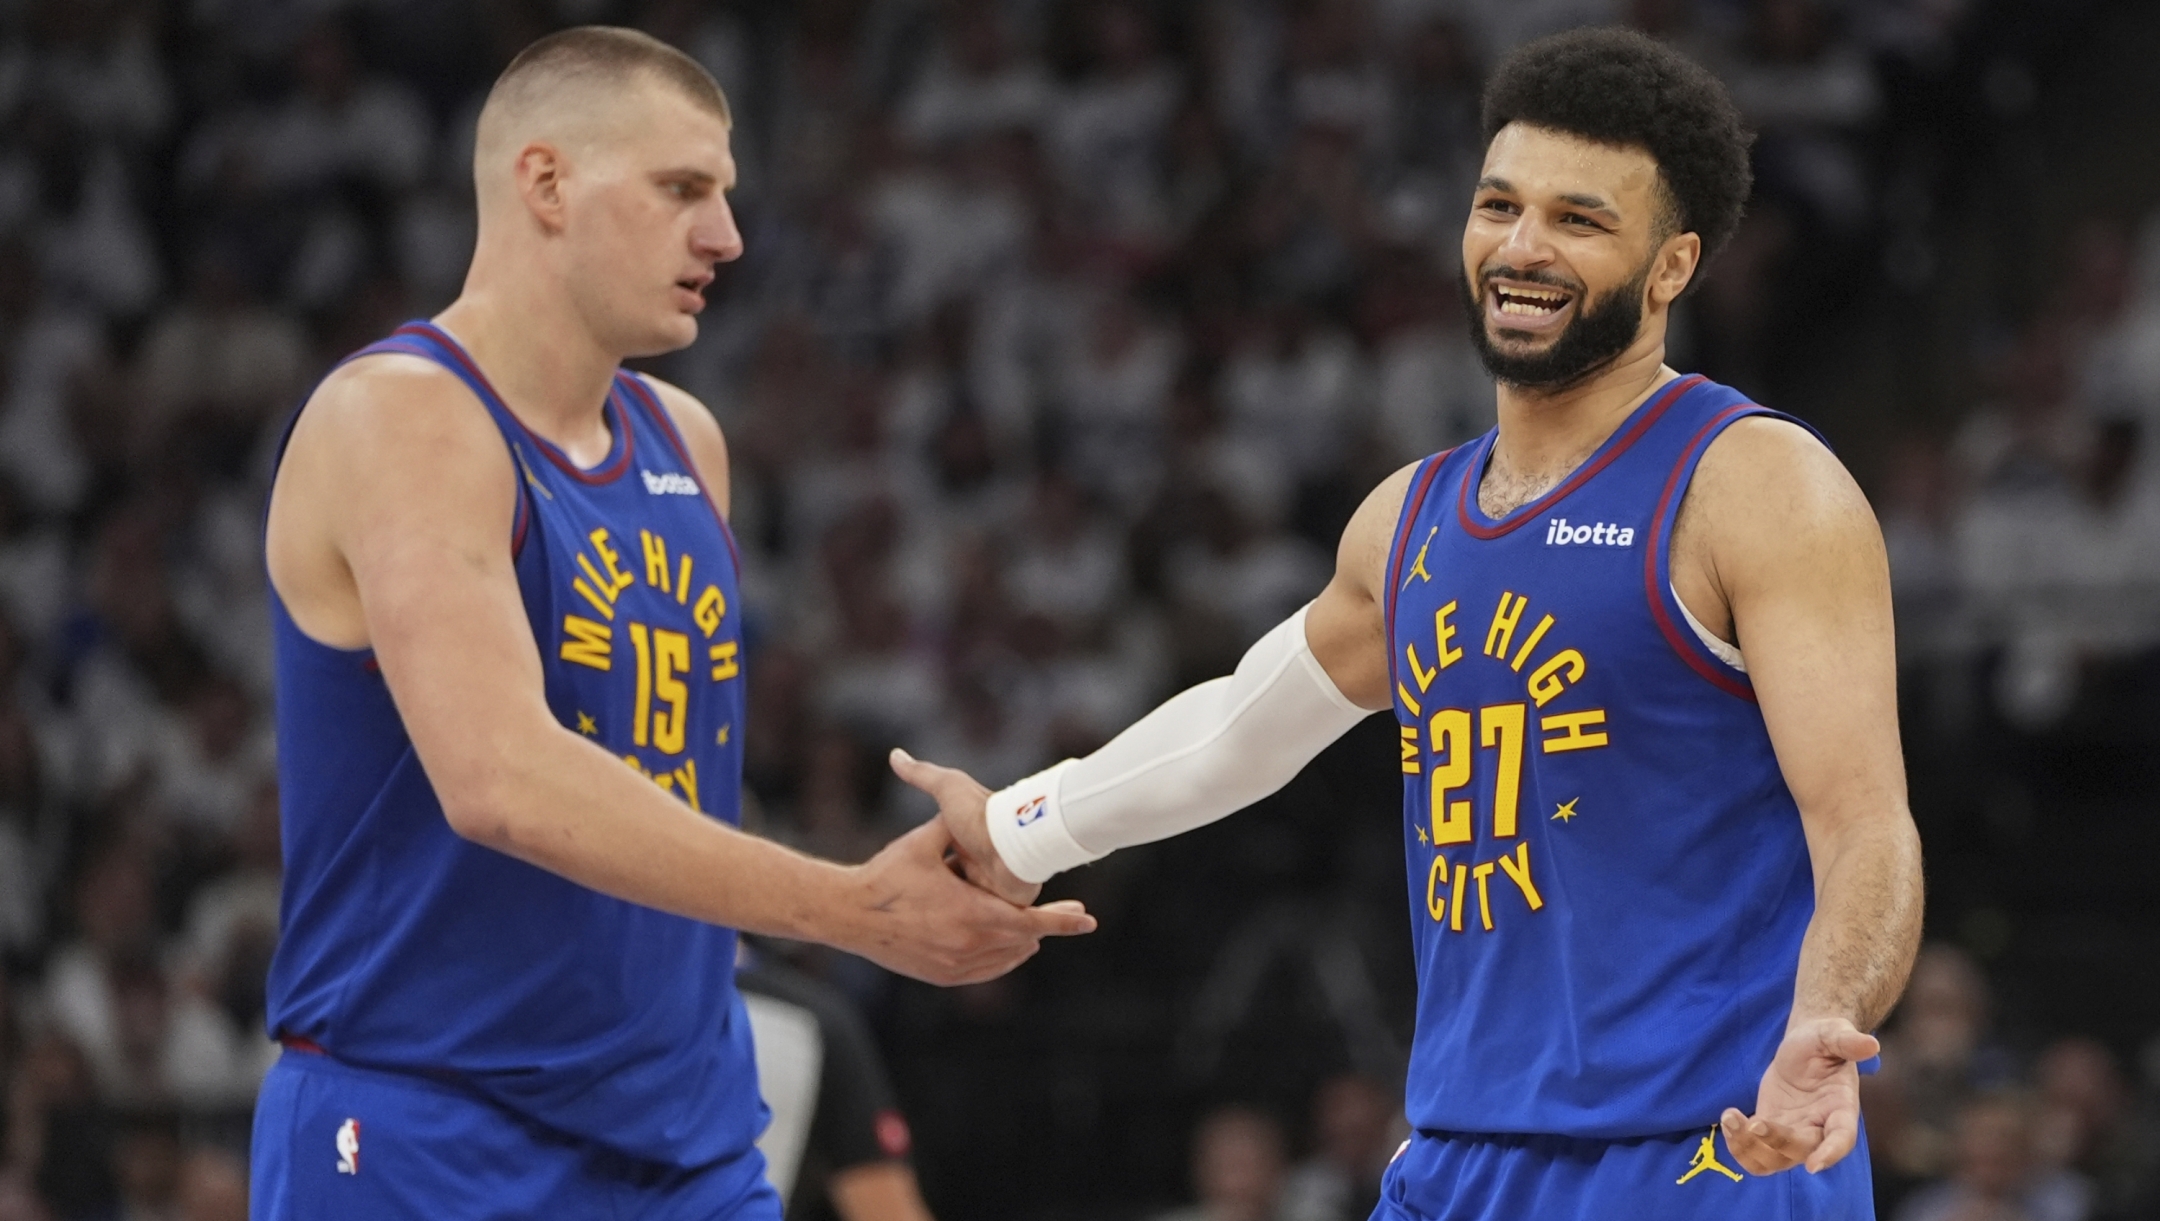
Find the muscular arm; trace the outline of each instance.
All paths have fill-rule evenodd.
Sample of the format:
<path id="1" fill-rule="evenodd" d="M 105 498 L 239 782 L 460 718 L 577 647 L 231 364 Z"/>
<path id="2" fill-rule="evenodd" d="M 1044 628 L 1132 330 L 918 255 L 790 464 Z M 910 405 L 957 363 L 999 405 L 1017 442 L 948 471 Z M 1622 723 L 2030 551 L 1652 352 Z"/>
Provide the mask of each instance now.
<path id="1" fill-rule="evenodd" d="M 1895 659 L 1887 564 L 1879 530 L 1863 495 L 1834 457 L 1803 431 L 1785 422 L 1756 417 L 1736 424 L 1715 442 L 1698 469 L 1674 537 L 1676 585 L 1692 610 L 1710 609 L 1712 630 L 1729 626 L 1744 655 L 1783 774 L 1799 808 L 1813 871 L 1817 907 L 1803 941 L 1787 1041 L 1772 1075 L 1809 1061 L 1842 1080 L 1850 1076 L 1848 1061 L 1874 1054 L 1867 1032 L 1883 1019 L 1901 991 L 1918 944 L 1922 911 L 1920 848 L 1907 805 L 1895 700 Z M 1760 1168 L 1776 1169 L 1802 1159 L 1818 1170 L 1850 1147 L 1840 1118 L 1800 1108 L 1784 1119 L 1757 1111 L 1765 1130 Z M 1817 1118 L 1837 1120 L 1814 1134 L 1805 1129 Z"/>
<path id="2" fill-rule="evenodd" d="M 848 869 L 805 856 L 696 814 L 554 719 L 544 701 L 542 668 L 517 585 L 508 544 L 516 501 L 512 463 L 486 415 L 448 374 L 406 357 L 381 357 L 355 363 L 326 382 L 303 413 L 273 491 L 268 546 L 272 578 L 301 629 L 334 646 L 370 646 L 451 827 L 460 835 L 619 898 L 717 924 L 844 946 L 914 975 L 946 982 L 1001 973 L 1033 951 L 1035 937 L 1085 928 L 1086 917 L 1064 911 L 1021 912 L 966 887 L 938 864 L 947 841 L 936 825 L 925 826 L 864 868 Z"/>

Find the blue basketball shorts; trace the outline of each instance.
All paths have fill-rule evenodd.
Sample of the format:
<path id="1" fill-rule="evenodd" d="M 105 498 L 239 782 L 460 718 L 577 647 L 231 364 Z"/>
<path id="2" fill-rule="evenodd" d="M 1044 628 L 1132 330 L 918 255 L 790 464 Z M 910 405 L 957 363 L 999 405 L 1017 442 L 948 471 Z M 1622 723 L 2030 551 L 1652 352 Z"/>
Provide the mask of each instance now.
<path id="1" fill-rule="evenodd" d="M 324 1056 L 288 1050 L 268 1074 L 257 1102 L 252 1141 L 252 1218 L 256 1221 L 486 1221 L 539 1218 L 677 1221 L 780 1221 L 783 1205 L 766 1180 L 763 1156 L 754 1148 L 726 1161 L 690 1170 L 647 1162 L 548 1129 L 448 1083 L 357 1068 Z"/>
<path id="2" fill-rule="evenodd" d="M 1416 1134 L 1388 1167 L 1372 1221 L 1616 1221 L 1639 1218 L 1661 1221 L 1872 1221 L 1875 1216 L 1865 1134 L 1853 1153 L 1817 1176 L 1798 1168 L 1758 1178 L 1743 1172 L 1718 1131 L 1709 1127 L 1685 1134 L 1615 1141 L 1527 1135 Z"/>

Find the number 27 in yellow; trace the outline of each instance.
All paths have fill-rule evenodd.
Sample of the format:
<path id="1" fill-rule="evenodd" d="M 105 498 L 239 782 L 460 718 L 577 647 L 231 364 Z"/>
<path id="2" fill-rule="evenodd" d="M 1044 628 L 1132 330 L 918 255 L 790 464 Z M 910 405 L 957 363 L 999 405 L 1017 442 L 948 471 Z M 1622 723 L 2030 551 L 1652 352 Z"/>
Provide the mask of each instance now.
<path id="1" fill-rule="evenodd" d="M 1472 842 L 1472 803 L 1466 799 L 1449 800 L 1452 791 L 1468 788 L 1473 772 L 1472 713 L 1462 709 L 1438 709 L 1429 723 L 1429 740 L 1435 764 L 1429 768 L 1433 841 L 1436 846 Z M 1497 750 L 1492 817 L 1494 838 L 1516 837 L 1527 706 L 1520 702 L 1482 707 L 1477 713 L 1478 746 Z"/>

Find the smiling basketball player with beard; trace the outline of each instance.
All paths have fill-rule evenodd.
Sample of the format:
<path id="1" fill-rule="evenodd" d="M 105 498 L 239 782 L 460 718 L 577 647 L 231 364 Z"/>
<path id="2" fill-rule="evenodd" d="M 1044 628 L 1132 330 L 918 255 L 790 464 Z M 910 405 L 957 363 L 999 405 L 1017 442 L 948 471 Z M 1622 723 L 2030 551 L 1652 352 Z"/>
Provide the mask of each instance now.
<path id="1" fill-rule="evenodd" d="M 1462 236 L 1466 315 L 1499 397 L 1496 430 L 1401 470 L 1370 494 L 1343 535 L 1335 577 L 1310 605 L 1254 644 L 1234 673 L 1179 694 L 1099 750 L 991 793 L 962 773 L 897 756 L 900 774 L 935 796 L 976 877 L 1021 899 L 1051 874 L 1218 819 L 1272 792 L 1368 712 L 1391 708 L 1400 729 L 1407 887 L 1420 994 L 1405 1108 L 1416 1132 L 1390 1167 L 1375 1219 L 1857 1219 L 1873 1216 L 1856 1078 L 1911 967 L 1921 916 L 1920 857 L 1901 772 L 1887 563 L 1875 520 L 1854 482 L 1809 427 L 1663 362 L 1671 310 L 1733 230 L 1749 190 L 1748 135 L 1716 78 L 1670 49 L 1630 32 L 1590 29 L 1529 43 L 1497 66 L 1485 98 L 1486 157 Z"/>

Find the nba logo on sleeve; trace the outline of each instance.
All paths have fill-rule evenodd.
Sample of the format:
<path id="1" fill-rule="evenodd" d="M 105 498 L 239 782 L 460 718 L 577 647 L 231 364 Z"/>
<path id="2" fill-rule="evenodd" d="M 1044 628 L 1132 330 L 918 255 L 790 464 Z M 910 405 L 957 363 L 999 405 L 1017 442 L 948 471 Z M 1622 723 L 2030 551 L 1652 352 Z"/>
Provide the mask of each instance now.
<path id="1" fill-rule="evenodd" d="M 1017 825 L 1025 827 L 1041 819 L 1047 811 L 1047 796 L 1037 796 L 1020 809 L 1016 814 Z"/>
<path id="2" fill-rule="evenodd" d="M 341 1174 L 356 1175 L 358 1170 L 360 1125 L 357 1119 L 349 1118 L 337 1130 L 335 1140 L 338 1155 L 337 1172 Z"/>

